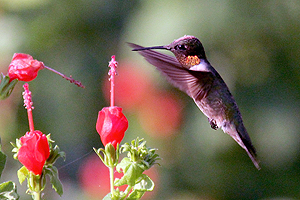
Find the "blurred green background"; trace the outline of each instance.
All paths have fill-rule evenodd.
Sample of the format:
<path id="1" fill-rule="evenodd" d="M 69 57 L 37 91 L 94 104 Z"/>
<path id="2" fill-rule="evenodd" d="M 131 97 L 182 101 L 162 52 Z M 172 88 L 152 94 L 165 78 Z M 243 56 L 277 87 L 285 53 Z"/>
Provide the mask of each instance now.
<path id="1" fill-rule="evenodd" d="M 300 162 L 299 143 L 300 125 L 299 121 L 300 101 L 300 1 L 296 0 L 278 1 L 229 0 L 191 1 L 169 0 L 164 1 L 94 0 L 0 0 L 0 71 L 5 74 L 14 52 L 27 53 L 51 67 L 82 82 L 87 88 L 79 88 L 47 70 L 40 71 L 38 77 L 30 83 L 35 108 L 33 112 L 35 128 L 46 134 L 51 133 L 53 139 L 67 155 L 66 161 L 60 160 L 56 163 L 64 186 L 64 193 L 62 198 L 55 194 L 49 184 L 45 191 L 45 199 L 102 199 L 107 192 L 107 171 L 92 151 L 92 147 L 100 148 L 102 144 L 95 128 L 98 111 L 109 104 L 108 97 L 108 65 L 111 55 L 115 55 L 119 63 L 116 87 L 116 104 L 122 106 L 129 121 L 129 127 L 123 142 L 128 142 L 138 136 L 146 138 L 148 146 L 155 147 L 163 160 L 150 173 L 157 185 L 154 192 L 144 199 L 203 199 L 208 200 L 225 199 L 300 199 Z M 211 129 L 206 117 L 202 114 L 192 100 L 178 90 L 173 88 L 155 69 L 127 46 L 125 42 L 133 42 L 144 46 L 165 45 L 186 34 L 197 36 L 202 42 L 210 62 L 219 72 L 231 90 L 240 108 L 246 126 L 261 161 L 261 171 L 256 170 L 246 153 L 227 135 L 220 130 L 216 131 Z M 2 139 L 3 150 L 8 156 L 7 164 L 0 182 L 11 180 L 17 182 L 16 172 L 22 165 L 13 159 L 9 142 L 13 142 L 28 131 L 28 122 L 21 95 L 23 83 L 19 83 L 10 98 L 0 102 L 0 135 Z M 31 199 L 25 193 L 26 185 L 17 184 L 21 199 Z"/>

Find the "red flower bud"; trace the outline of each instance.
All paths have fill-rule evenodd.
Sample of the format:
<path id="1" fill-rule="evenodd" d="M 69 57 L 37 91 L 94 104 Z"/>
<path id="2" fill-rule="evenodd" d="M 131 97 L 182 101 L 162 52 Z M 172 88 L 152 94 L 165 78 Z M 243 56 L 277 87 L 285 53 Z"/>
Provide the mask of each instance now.
<path id="1" fill-rule="evenodd" d="M 25 135 L 20 138 L 21 144 L 22 145 L 19 150 L 17 155 L 18 159 L 28 170 L 32 172 L 36 175 L 41 175 L 45 162 L 48 158 L 50 154 L 50 151 L 48 141 L 46 135 L 44 134 L 40 131 L 37 130 L 32 132 L 27 132 Z"/>
<path id="2" fill-rule="evenodd" d="M 8 73 L 9 78 L 10 76 L 10 81 L 15 80 L 13 79 L 18 79 L 19 81 L 23 81 L 27 82 L 32 80 L 36 78 L 39 70 L 45 68 L 44 63 L 33 59 L 33 57 L 27 54 L 19 53 L 15 53 L 9 66 Z"/>
<path id="3" fill-rule="evenodd" d="M 114 106 L 112 107 L 105 107 L 100 111 L 99 112 L 97 121 L 96 125 L 96 129 L 100 136 L 101 140 L 104 145 L 104 146 L 109 143 L 111 143 L 114 147 L 116 149 L 117 144 L 121 142 L 128 127 L 128 121 L 125 116 L 122 112 L 122 108 Z"/>

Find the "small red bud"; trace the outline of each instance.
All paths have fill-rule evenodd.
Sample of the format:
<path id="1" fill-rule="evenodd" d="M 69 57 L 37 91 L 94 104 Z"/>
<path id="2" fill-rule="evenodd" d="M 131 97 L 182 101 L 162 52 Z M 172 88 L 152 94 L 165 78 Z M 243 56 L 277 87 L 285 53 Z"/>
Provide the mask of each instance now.
<path id="1" fill-rule="evenodd" d="M 10 81 L 17 79 L 20 81 L 24 81 L 26 82 L 31 81 L 36 78 L 39 70 L 45 68 L 44 63 L 40 61 L 34 60 L 33 57 L 27 54 L 21 53 L 15 53 L 9 66 L 8 73 L 9 78 L 10 76 Z"/>
<path id="2" fill-rule="evenodd" d="M 36 130 L 37 131 L 27 132 L 24 137 L 23 135 L 20 139 L 22 145 L 19 150 L 17 155 L 18 159 L 28 170 L 32 172 L 36 175 L 41 175 L 45 162 L 48 158 L 50 155 L 50 151 L 48 141 L 46 135 L 44 134 L 40 131 Z"/>
<path id="3" fill-rule="evenodd" d="M 114 106 L 112 107 L 105 107 L 100 111 L 99 112 L 97 121 L 96 125 L 96 129 L 100 136 L 102 142 L 106 147 L 106 144 L 111 143 L 114 147 L 116 149 L 117 144 L 121 142 L 128 127 L 128 121 L 124 114 L 122 112 L 122 108 Z"/>

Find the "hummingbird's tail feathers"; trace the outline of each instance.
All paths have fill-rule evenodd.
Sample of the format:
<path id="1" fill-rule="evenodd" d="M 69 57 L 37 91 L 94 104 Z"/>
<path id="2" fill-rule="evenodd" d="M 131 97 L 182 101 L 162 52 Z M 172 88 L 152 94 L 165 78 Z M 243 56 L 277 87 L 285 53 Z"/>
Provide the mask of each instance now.
<path id="1" fill-rule="evenodd" d="M 245 149 L 248 155 L 257 169 L 259 170 L 262 168 L 259 166 L 259 162 L 255 156 L 248 151 L 248 149 Z"/>
<path id="2" fill-rule="evenodd" d="M 260 169 L 259 162 L 256 155 L 256 151 L 252 144 L 250 139 L 247 133 L 248 132 L 246 132 L 242 134 L 237 130 L 231 129 L 227 129 L 227 130 L 223 132 L 225 132 L 229 134 L 241 147 L 245 150 L 255 166 L 259 171 Z M 243 136 L 246 135 L 246 138 Z"/>
<path id="3" fill-rule="evenodd" d="M 237 130 L 238 134 L 241 139 L 243 144 L 244 144 L 244 147 L 242 146 L 246 151 L 248 155 L 257 169 L 260 170 L 259 162 L 257 158 L 256 151 L 247 132 L 247 131 L 242 122 L 241 121 L 238 125 Z"/>

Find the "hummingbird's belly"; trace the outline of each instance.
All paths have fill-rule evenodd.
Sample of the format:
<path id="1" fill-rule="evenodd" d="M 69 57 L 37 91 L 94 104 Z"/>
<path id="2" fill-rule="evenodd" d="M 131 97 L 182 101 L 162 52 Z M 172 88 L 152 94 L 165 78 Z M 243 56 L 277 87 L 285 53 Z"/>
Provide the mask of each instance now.
<path id="1" fill-rule="evenodd" d="M 196 102 L 197 105 L 202 112 L 208 117 L 210 121 L 213 120 L 219 128 L 220 127 L 224 124 L 223 123 L 228 119 L 228 116 L 226 114 L 228 109 L 223 102 L 222 99 L 218 98 L 208 99 L 210 98 L 204 98 L 200 101 Z"/>

